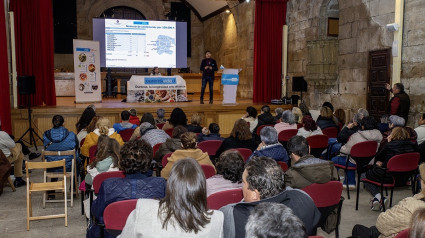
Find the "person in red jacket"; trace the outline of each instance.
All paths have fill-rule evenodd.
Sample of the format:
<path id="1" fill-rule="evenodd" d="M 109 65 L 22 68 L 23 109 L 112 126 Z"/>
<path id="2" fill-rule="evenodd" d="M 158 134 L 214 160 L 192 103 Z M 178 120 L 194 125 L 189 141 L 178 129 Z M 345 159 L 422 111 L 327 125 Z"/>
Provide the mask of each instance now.
<path id="1" fill-rule="evenodd" d="M 393 97 L 390 101 L 389 104 L 388 113 L 391 115 L 397 115 L 404 118 L 405 119 L 405 123 L 407 124 L 408 116 L 410 105 L 410 100 L 409 96 L 405 93 L 404 89 L 404 85 L 400 83 L 395 83 L 393 87 L 391 88 L 390 84 L 386 84 L 386 89 L 392 92 L 394 96 Z"/>

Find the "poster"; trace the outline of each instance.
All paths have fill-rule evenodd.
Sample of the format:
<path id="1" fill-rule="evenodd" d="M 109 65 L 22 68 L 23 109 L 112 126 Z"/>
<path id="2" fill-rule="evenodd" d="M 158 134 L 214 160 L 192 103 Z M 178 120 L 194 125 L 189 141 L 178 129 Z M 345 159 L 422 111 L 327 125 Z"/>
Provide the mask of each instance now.
<path id="1" fill-rule="evenodd" d="M 133 75 L 128 82 L 127 87 L 127 102 L 159 103 L 160 102 L 183 102 L 188 101 L 187 96 L 186 83 L 184 79 L 180 76 L 145 76 Z"/>
<path id="2" fill-rule="evenodd" d="M 75 103 L 101 102 L 102 99 L 101 94 L 100 62 L 99 41 L 79 40 L 73 39 L 74 65 L 75 89 Z"/>

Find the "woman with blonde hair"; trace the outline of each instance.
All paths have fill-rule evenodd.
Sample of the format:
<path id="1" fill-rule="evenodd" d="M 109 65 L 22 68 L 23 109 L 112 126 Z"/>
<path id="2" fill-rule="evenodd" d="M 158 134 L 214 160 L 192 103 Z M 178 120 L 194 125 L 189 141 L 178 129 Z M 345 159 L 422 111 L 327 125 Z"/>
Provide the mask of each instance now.
<path id="1" fill-rule="evenodd" d="M 302 122 L 303 114 L 300 108 L 296 107 L 293 107 L 292 110 L 293 115 L 294 113 L 295 120 L 297 124 L 301 124 Z"/>
<path id="2" fill-rule="evenodd" d="M 89 151 L 92 146 L 97 145 L 99 136 L 101 135 L 105 135 L 113 139 L 117 140 L 117 141 L 121 146 L 125 143 L 124 142 L 119 134 L 115 132 L 115 131 L 111 126 L 110 120 L 104 117 L 100 117 L 102 118 L 99 118 L 96 124 L 96 129 L 92 132 L 87 135 L 85 139 L 84 143 L 81 148 L 81 154 L 84 156 L 89 157 Z"/>
<path id="3" fill-rule="evenodd" d="M 161 170 L 161 177 L 168 179 L 171 169 L 175 163 L 179 160 L 186 158 L 192 158 L 196 160 L 200 164 L 205 164 L 213 166 L 215 168 L 208 155 L 208 154 L 197 148 L 197 141 L 196 134 L 192 132 L 185 132 L 180 136 L 182 148 L 177 150 L 168 158 L 168 162 L 166 166 Z"/>
<path id="4" fill-rule="evenodd" d="M 326 107 L 328 106 L 323 106 L 320 111 L 320 115 L 316 121 L 317 126 L 319 126 L 321 130 L 331 127 L 334 127 L 338 129 L 339 132 L 339 128 L 336 122 L 335 122 L 333 113 L 331 109 L 332 108 Z"/>
<path id="5" fill-rule="evenodd" d="M 202 115 L 198 113 L 193 113 L 191 117 L 191 124 L 187 125 L 186 127 L 189 132 L 200 133 L 202 132 L 202 128 L 201 123 L 202 119 Z"/>

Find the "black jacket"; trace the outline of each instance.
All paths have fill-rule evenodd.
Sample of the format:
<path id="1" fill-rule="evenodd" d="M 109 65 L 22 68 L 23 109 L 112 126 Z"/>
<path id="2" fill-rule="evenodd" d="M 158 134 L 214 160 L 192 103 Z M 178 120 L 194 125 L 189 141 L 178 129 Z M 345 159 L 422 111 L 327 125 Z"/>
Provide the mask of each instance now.
<path id="1" fill-rule="evenodd" d="M 337 124 L 331 119 L 321 118 L 323 117 L 319 116 L 316 122 L 317 126 L 320 127 L 321 130 L 331 127 L 336 127 L 338 130 L 339 132 L 339 128 Z"/>
<path id="2" fill-rule="evenodd" d="M 276 120 L 275 119 L 271 113 L 264 113 L 258 116 L 258 126 L 271 124 L 275 124 Z"/>
<path id="3" fill-rule="evenodd" d="M 358 125 L 359 126 L 355 126 L 352 128 L 345 127 L 338 133 L 337 140 L 338 142 L 343 144 L 347 143 L 348 140 L 351 135 L 355 133 L 361 129 L 362 128 Z"/>
<path id="4" fill-rule="evenodd" d="M 255 151 L 258 145 L 256 144 L 254 139 L 253 139 L 242 141 L 238 139 L 231 136 L 229 137 L 224 139 L 223 142 L 219 148 L 216 152 L 216 156 L 218 156 L 223 152 L 229 149 L 243 148 L 247 148 L 251 150 L 251 151 Z"/>
<path id="5" fill-rule="evenodd" d="M 400 92 L 402 93 L 395 94 L 393 98 L 390 100 L 389 105 L 388 111 L 391 112 L 391 103 L 396 97 L 400 99 L 400 103 L 396 114 L 397 115 L 404 118 L 405 120 L 406 125 L 407 123 L 409 110 L 410 108 L 410 99 L 408 95 L 404 92 Z"/>
<path id="6" fill-rule="evenodd" d="M 208 58 L 204 58 L 201 63 L 200 68 L 201 73 L 202 71 L 202 76 L 214 76 L 214 71 L 217 71 L 218 69 L 217 64 L 215 60 L 211 58 L 207 59 Z M 208 69 L 206 71 L 205 66 L 211 66 L 212 68 L 212 70 Z"/>
<path id="7" fill-rule="evenodd" d="M 396 155 L 402 154 L 404 153 L 417 152 L 418 150 L 417 145 L 410 141 L 394 140 L 393 141 L 386 143 L 384 147 L 379 151 L 375 158 L 375 161 L 380 161 L 383 163 L 382 167 L 386 168 L 388 163 L 389 159 Z"/>

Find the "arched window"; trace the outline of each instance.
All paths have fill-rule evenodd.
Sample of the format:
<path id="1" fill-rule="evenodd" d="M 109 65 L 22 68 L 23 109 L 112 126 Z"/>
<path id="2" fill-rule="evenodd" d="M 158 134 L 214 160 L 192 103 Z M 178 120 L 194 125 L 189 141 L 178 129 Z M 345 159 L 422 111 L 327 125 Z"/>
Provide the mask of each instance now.
<path id="1" fill-rule="evenodd" d="M 99 17 L 102 18 L 122 19 L 146 20 L 146 17 L 139 11 L 133 8 L 125 6 L 117 6 L 105 10 Z"/>

